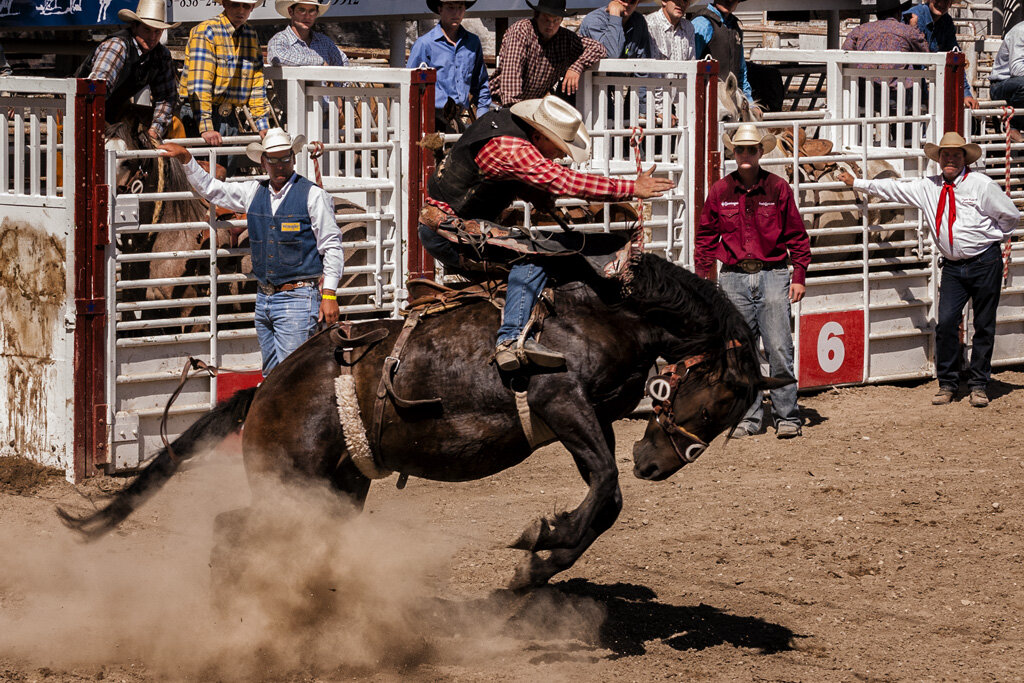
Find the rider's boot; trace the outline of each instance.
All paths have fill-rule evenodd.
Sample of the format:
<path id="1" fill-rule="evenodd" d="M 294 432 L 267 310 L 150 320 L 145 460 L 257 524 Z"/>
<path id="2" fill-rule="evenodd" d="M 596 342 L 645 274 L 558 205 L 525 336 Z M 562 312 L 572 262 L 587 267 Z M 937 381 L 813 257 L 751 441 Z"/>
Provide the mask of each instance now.
<path id="1" fill-rule="evenodd" d="M 494 357 L 495 362 L 502 371 L 514 371 L 519 369 L 521 365 L 520 359 L 516 351 L 516 340 L 508 340 L 497 345 Z"/>
<path id="2" fill-rule="evenodd" d="M 532 363 L 538 366 L 546 368 L 557 368 L 565 366 L 566 362 L 563 354 L 548 349 L 533 339 L 527 339 L 523 344 L 522 349 L 527 359 Z"/>

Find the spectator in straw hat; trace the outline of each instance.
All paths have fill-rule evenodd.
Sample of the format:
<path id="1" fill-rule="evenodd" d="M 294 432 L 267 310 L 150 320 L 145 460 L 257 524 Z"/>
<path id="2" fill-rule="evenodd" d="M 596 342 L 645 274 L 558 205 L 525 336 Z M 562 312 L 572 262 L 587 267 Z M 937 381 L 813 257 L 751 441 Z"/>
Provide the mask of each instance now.
<path id="1" fill-rule="evenodd" d="M 983 155 L 978 144 L 967 143 L 957 132 L 949 131 L 937 144 L 927 143 L 924 148 L 926 157 L 938 163 L 941 173 L 930 177 L 901 181 L 889 179 L 867 181 L 855 178 L 844 170 L 838 178 L 853 188 L 881 197 L 885 201 L 908 204 L 919 209 L 930 226 L 932 238 L 941 255 L 941 276 L 938 321 L 936 328 L 936 372 L 939 389 L 932 402 L 937 405 L 950 404 L 958 388 L 959 328 L 963 310 L 969 298 L 973 305 L 975 329 L 968 378 L 971 406 L 988 406 L 987 386 L 991 373 L 991 360 L 995 336 L 996 312 L 1000 295 L 1002 264 L 1000 242 L 1005 241 L 1019 225 L 1020 213 L 996 182 L 983 173 L 970 173 L 968 167 Z"/>
<path id="2" fill-rule="evenodd" d="M 236 135 L 239 129 L 236 108 L 247 107 L 260 136 L 264 136 L 269 128 L 267 115 L 269 110 L 265 87 L 262 55 L 256 31 L 246 23 L 253 9 L 264 0 L 220 0 L 223 7 L 222 13 L 193 27 L 189 34 L 179 91 L 182 101 L 181 119 L 189 136 L 200 135 L 211 146 L 223 145 L 223 137 Z M 228 162 L 229 168 L 236 165 L 232 156 Z"/>
<path id="3" fill-rule="evenodd" d="M 249 158 L 262 166 L 269 180 L 224 183 L 203 170 L 184 147 L 169 142 L 158 148 L 183 164 L 188 179 L 197 193 L 212 204 L 246 214 L 252 257 L 253 272 L 258 282 L 255 316 L 255 324 L 262 355 L 264 376 L 315 333 L 318 319 L 330 324 L 337 321 L 339 313 L 335 292 L 343 271 L 342 237 L 336 222 L 333 199 L 326 191 L 294 172 L 295 153 L 303 148 L 306 139 L 300 135 L 293 139 L 282 128 L 274 128 L 267 133 L 262 142 L 250 143 L 246 152 Z M 323 275 L 322 293 L 317 286 Z"/>
<path id="4" fill-rule="evenodd" d="M 754 124 L 741 124 L 733 135 L 724 137 L 725 145 L 734 152 L 738 169 L 712 185 L 704 205 L 695 239 L 694 260 L 697 274 L 710 279 L 714 277 L 716 259 L 723 264 L 718 279 L 721 289 L 737 307 L 755 335 L 759 336 L 767 356 L 771 376 L 793 379 L 793 383 L 770 391 L 777 438 L 792 438 L 802 434 L 794 370 L 794 349 L 791 328 L 791 305 L 804 297 L 806 272 L 811 260 L 809 238 L 790 186 L 784 179 L 761 168 L 759 162 L 763 155 L 773 150 L 776 144 L 775 136 L 760 132 Z M 760 433 L 763 411 L 760 396 L 730 435 L 735 438 Z M 792 278 L 787 263 L 787 255 L 793 266 Z"/>
<path id="5" fill-rule="evenodd" d="M 566 9 L 564 0 L 539 0 L 535 3 L 526 0 L 533 11 L 533 17 L 513 23 L 504 36 L 500 49 L 498 66 L 492 75 L 491 86 L 492 98 L 501 106 L 507 107 L 521 101 L 543 97 L 556 89 L 566 96 L 574 99 L 583 70 L 593 66 L 606 56 L 604 48 L 595 40 L 577 35 L 561 25 L 564 17 L 572 15 L 575 11 Z"/>
<path id="6" fill-rule="evenodd" d="M 177 27 L 179 23 L 167 23 L 164 0 L 140 0 L 135 11 L 120 9 L 117 16 L 128 26 L 102 42 L 76 71 L 76 76 L 106 81 L 105 117 L 109 124 L 120 120 L 124 108 L 132 98 L 148 87 L 153 100 L 153 115 L 148 135 L 155 139 L 161 139 L 169 126 L 177 103 L 177 85 L 172 57 L 167 47 L 160 42 L 165 29 Z"/>
<path id="7" fill-rule="evenodd" d="M 439 15 L 438 25 L 417 39 L 410 52 L 406 68 L 417 68 L 423 65 L 436 69 L 435 101 L 436 131 L 453 133 L 457 131 L 452 122 L 454 117 L 459 117 L 469 113 L 475 105 L 475 110 L 470 118 L 474 119 L 487 113 L 492 106 L 488 74 L 484 60 L 481 42 L 478 36 L 466 30 L 462 25 L 466 10 L 474 4 L 476 0 L 427 0 L 428 9 Z M 449 115 L 444 112 L 454 109 Z"/>
<path id="8" fill-rule="evenodd" d="M 464 268 L 466 258 L 443 233 L 457 233 L 462 219 L 493 220 L 518 197 L 526 198 L 541 208 L 552 208 L 555 197 L 575 197 L 595 201 L 616 201 L 639 197 L 657 197 L 675 185 L 669 179 L 652 177 L 654 168 L 640 174 L 636 181 L 580 173 L 553 162 L 567 156 L 580 163 L 590 156 L 590 139 L 579 112 L 556 95 L 517 103 L 510 108 L 493 110 L 475 122 L 454 145 L 428 181 L 428 195 L 418 231 L 421 243 L 434 257 L 450 268 Z M 495 361 L 501 370 L 514 371 L 527 362 L 544 367 L 559 367 L 565 364 L 565 357 L 532 339 L 524 339 L 523 331 L 548 279 L 543 262 L 519 258 L 511 268 L 501 326 L 498 331 Z"/>
<path id="9" fill-rule="evenodd" d="M 277 0 L 274 5 L 278 13 L 290 20 L 289 26 L 273 36 L 268 43 L 267 62 L 276 66 L 346 66 L 350 63 L 347 57 L 330 38 L 323 33 L 314 30 L 317 18 L 330 7 L 330 3 L 318 4 L 314 2 L 297 2 L 293 0 Z"/>

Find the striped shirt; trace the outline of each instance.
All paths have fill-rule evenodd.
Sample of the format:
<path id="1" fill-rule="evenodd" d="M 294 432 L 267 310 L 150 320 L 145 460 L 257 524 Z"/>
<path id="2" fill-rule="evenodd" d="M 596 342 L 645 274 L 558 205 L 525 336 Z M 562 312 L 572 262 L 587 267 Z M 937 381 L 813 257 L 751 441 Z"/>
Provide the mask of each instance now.
<path id="1" fill-rule="evenodd" d="M 311 35 L 311 40 L 309 45 L 297 35 L 293 29 L 289 27 L 272 36 L 268 43 L 267 62 L 275 66 L 349 66 L 349 58 L 324 34 L 314 30 Z"/>
<path id="2" fill-rule="evenodd" d="M 173 111 L 177 103 L 177 86 L 173 61 L 168 48 L 159 43 L 148 53 L 142 55 L 142 60 L 156 60 L 160 65 L 154 80 L 148 83 L 151 91 L 153 106 L 152 128 L 162 137 L 171 121 Z M 128 52 L 128 44 L 120 37 L 112 37 L 102 42 L 96 50 L 89 79 L 105 80 L 108 94 L 112 89 L 126 63 Z"/>
<path id="3" fill-rule="evenodd" d="M 213 116 L 219 105 L 248 106 L 259 130 L 269 129 L 267 114 L 270 108 L 266 95 L 261 52 L 256 32 L 251 26 L 243 25 L 236 30 L 223 13 L 196 26 L 190 31 L 187 47 L 186 57 L 179 88 L 179 95 L 184 99 L 188 99 L 197 117 L 200 132 L 214 131 Z"/>
<path id="4" fill-rule="evenodd" d="M 635 193 L 635 181 L 581 173 L 555 163 L 542 155 L 535 145 L 523 139 L 510 136 L 501 136 L 489 140 L 477 153 L 474 159 L 484 177 L 493 180 L 516 180 L 530 185 L 555 197 L 567 196 L 597 201 L 617 201 L 631 198 Z M 456 214 L 447 203 L 427 197 L 427 202 L 451 214 Z"/>
<path id="5" fill-rule="evenodd" d="M 523 19 L 513 24 L 505 34 L 501 44 L 498 65 L 491 77 L 491 99 L 505 108 L 520 101 L 544 97 L 569 69 L 580 73 L 593 66 L 606 56 L 603 46 L 593 39 L 579 36 L 562 26 L 548 42 L 541 43 L 533 21 L 529 19 Z"/>

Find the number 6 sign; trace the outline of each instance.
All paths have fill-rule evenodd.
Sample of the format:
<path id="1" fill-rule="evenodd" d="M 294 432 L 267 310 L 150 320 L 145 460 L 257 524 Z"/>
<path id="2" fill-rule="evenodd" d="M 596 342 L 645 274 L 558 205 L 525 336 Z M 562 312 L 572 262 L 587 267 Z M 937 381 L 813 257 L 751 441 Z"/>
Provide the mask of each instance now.
<path id="1" fill-rule="evenodd" d="M 864 378 L 864 311 L 855 310 L 801 315 L 800 321 L 799 341 L 800 357 L 798 373 L 799 386 L 803 388 L 861 382 Z"/>

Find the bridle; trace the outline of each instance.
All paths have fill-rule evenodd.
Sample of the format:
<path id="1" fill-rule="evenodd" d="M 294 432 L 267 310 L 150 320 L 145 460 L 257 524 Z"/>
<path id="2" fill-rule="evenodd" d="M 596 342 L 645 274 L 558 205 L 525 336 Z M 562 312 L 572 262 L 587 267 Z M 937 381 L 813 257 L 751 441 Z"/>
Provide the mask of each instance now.
<path id="1" fill-rule="evenodd" d="M 674 413 L 673 404 L 679 389 L 688 376 L 690 369 L 708 360 L 707 353 L 690 356 L 675 364 L 666 365 L 659 374 L 649 379 L 645 391 L 651 399 L 656 421 L 668 438 L 676 455 L 684 465 L 694 462 L 708 448 L 708 443 L 695 434 L 676 423 Z M 742 344 L 737 340 L 730 340 L 726 345 L 727 349 L 739 348 Z M 684 448 L 678 442 L 682 437 L 690 441 Z"/>

